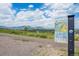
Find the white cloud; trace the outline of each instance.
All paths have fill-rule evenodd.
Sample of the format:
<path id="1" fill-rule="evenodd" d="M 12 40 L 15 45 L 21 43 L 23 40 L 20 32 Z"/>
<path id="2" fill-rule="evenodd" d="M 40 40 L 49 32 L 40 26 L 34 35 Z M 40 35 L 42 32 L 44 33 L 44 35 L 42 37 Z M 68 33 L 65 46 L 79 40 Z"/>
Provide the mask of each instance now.
<path id="1" fill-rule="evenodd" d="M 73 4 L 73 8 L 74 12 L 75 13 L 79 12 L 79 2 L 77 6 L 76 4 L 75 7 Z"/>
<path id="2" fill-rule="evenodd" d="M 34 21 L 33 25 L 34 23 L 34 26 L 40 26 L 46 28 L 54 28 L 55 24 L 55 19 L 51 19 L 45 20 L 47 19 L 43 19 L 35 21 Z"/>
<path id="3" fill-rule="evenodd" d="M 0 21 L 6 20 L 4 21 L 11 20 L 12 20 L 13 16 L 13 14 L 11 8 L 11 4 L 6 3 L 4 4 L 5 3 L 0 3 Z"/>
<path id="4" fill-rule="evenodd" d="M 14 15 L 14 11 L 10 8 L 13 6 L 9 3 L 0 3 L 0 26 L 12 26 L 14 22 L 13 21 L 15 17 Z"/>
<path id="5" fill-rule="evenodd" d="M 51 28 L 52 26 L 54 29 L 55 24 L 55 20 L 56 18 L 66 16 L 70 14 L 71 12 L 72 11 L 73 11 L 75 7 L 74 8 L 72 3 L 67 4 L 69 3 L 57 4 L 52 4 L 48 3 L 44 5 L 45 6 L 40 9 L 42 9 L 47 8 L 44 10 L 36 9 L 35 11 L 31 10 L 28 11 L 27 9 L 21 9 L 20 12 L 17 13 L 16 17 L 13 15 L 17 12 L 15 10 L 11 10 L 11 4 L 0 4 L 0 25 L 9 26 L 22 26 L 26 25 L 27 27 L 27 25 L 36 26 L 41 26 L 47 28 L 45 27 L 49 28 L 47 27 Z M 47 17 L 43 15 L 46 14 L 46 15 L 51 17 L 47 18 L 45 18 Z M 29 7 L 35 7 L 33 5 L 29 5 Z M 78 7 L 76 10 L 75 8 L 75 11 L 79 11 Z M 13 19 L 15 20 L 12 20 Z"/>
<path id="6" fill-rule="evenodd" d="M 58 3 L 53 4 L 53 6 L 52 6 L 54 9 L 56 9 L 56 10 L 61 10 L 64 9 L 64 10 L 70 8 L 70 6 L 72 6 L 72 3 L 60 3 L 58 4 Z M 54 7 L 53 6 L 54 6 Z"/>
<path id="7" fill-rule="evenodd" d="M 12 10 L 12 13 L 13 15 L 16 14 L 16 10 Z"/>
<path id="8" fill-rule="evenodd" d="M 47 3 L 49 4 L 45 4 L 44 8 L 48 7 L 47 8 L 49 13 L 48 13 L 50 16 L 55 18 L 60 17 L 66 16 L 73 13 L 74 10 L 72 9 L 73 7 L 73 3 L 51 3 L 53 4 Z M 71 9 L 71 10 L 70 11 L 70 9 Z M 72 12 L 71 13 L 71 11 L 72 11 Z"/>
<path id="9" fill-rule="evenodd" d="M 53 18 L 46 18 L 43 14 L 46 12 L 44 11 L 39 10 L 41 9 L 37 9 L 34 11 L 21 11 L 17 14 L 16 19 L 19 21 L 23 22 L 23 21 L 27 22 L 30 26 L 39 26 L 46 27 L 48 25 L 49 27 L 49 23 L 50 24 L 54 25 L 55 21 Z M 33 20 L 29 22 L 28 20 L 30 20 L 31 19 Z M 51 23 L 51 21 L 52 21 L 52 22 Z M 27 25 L 27 24 L 26 23 L 26 25 Z M 54 27 L 54 26 L 53 25 L 53 27 Z"/>
<path id="10" fill-rule="evenodd" d="M 44 7 L 50 6 L 49 7 L 49 8 L 43 11 L 42 11 L 39 9 L 38 9 L 34 11 L 21 11 L 17 14 L 16 19 L 20 21 L 22 20 L 23 22 L 23 20 L 27 22 L 29 18 L 33 20 L 30 25 L 32 26 L 32 25 L 36 26 L 40 26 L 38 25 L 45 27 L 43 26 L 47 26 L 48 25 L 49 27 L 49 24 L 53 25 L 54 28 L 55 18 L 60 17 L 67 16 L 68 15 L 67 10 L 64 10 L 68 8 L 73 4 L 45 4 L 45 6 Z M 50 18 L 47 18 L 42 14 L 46 13 L 47 16 L 50 16 Z M 52 7 L 52 12 L 51 10 Z M 49 19 L 50 19 L 50 20 L 49 21 Z M 52 22 L 51 23 L 51 21 L 52 21 Z"/>
<path id="11" fill-rule="evenodd" d="M 33 8 L 35 6 L 31 4 L 32 5 L 27 6 L 30 8 Z"/>
<path id="12" fill-rule="evenodd" d="M 57 10 L 53 11 L 52 16 L 56 18 L 61 17 L 67 16 L 68 14 L 66 10 L 58 10 L 56 11 Z"/>
<path id="13" fill-rule="evenodd" d="M 72 3 L 45 3 L 43 7 L 45 7 L 43 8 L 49 7 L 49 9 L 59 10 L 63 10 L 64 8 L 64 10 L 69 8 L 74 4 Z"/>
<path id="14" fill-rule="evenodd" d="M 24 9 L 20 9 L 20 11 L 26 11 L 28 9 L 22 8 Z"/>
<path id="15" fill-rule="evenodd" d="M 16 16 L 17 21 L 18 20 L 22 20 L 23 22 L 23 20 L 34 19 L 32 20 L 41 19 L 43 16 L 42 17 L 43 11 L 41 11 L 38 9 L 34 10 L 36 11 L 20 11 Z"/>
<path id="16" fill-rule="evenodd" d="M 28 25 L 28 22 L 22 21 L 23 22 L 20 21 L 10 20 L 8 21 L 0 21 L 0 25 L 3 26 L 12 27 L 21 26 Z"/>
<path id="17" fill-rule="evenodd" d="M 0 3 L 0 8 L 11 8 L 12 6 L 12 4 L 8 3 Z"/>

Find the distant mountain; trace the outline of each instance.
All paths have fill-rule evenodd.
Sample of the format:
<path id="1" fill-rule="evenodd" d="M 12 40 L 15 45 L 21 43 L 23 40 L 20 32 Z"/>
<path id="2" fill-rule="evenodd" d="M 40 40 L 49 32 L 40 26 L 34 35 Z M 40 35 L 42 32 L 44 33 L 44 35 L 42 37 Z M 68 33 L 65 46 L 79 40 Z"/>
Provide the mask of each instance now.
<path id="1" fill-rule="evenodd" d="M 0 27 L 0 28 L 7 29 L 17 29 L 22 30 L 26 27 L 25 26 L 21 26 L 13 27 L 1 26 Z"/>
<path id="2" fill-rule="evenodd" d="M 4 26 L 0 26 L 0 28 L 7 29 L 12 29 L 25 30 L 51 30 L 53 29 L 46 28 L 39 26 L 34 27 L 30 26 L 20 26 L 10 27 Z"/>

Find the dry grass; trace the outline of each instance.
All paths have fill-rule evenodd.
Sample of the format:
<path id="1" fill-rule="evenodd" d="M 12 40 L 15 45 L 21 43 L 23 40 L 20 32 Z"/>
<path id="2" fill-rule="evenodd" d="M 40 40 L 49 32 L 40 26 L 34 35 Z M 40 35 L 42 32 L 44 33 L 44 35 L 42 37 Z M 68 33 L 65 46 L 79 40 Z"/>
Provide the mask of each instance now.
<path id="1" fill-rule="evenodd" d="M 56 49 L 53 47 L 48 47 L 42 46 L 38 46 L 38 48 L 33 51 L 33 55 L 38 56 L 63 56 L 67 55 L 65 50 L 62 50 Z"/>

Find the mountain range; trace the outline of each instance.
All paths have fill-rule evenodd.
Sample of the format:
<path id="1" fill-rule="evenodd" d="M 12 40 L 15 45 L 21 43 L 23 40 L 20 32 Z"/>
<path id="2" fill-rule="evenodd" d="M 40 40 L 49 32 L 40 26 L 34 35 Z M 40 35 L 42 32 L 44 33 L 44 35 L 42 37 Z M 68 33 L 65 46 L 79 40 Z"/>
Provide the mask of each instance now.
<path id="1" fill-rule="evenodd" d="M 35 27 L 29 26 L 16 26 L 12 27 L 4 26 L 0 26 L 1 29 L 12 29 L 25 30 L 54 30 L 51 28 L 47 28 L 49 27 L 45 28 L 40 26 Z"/>

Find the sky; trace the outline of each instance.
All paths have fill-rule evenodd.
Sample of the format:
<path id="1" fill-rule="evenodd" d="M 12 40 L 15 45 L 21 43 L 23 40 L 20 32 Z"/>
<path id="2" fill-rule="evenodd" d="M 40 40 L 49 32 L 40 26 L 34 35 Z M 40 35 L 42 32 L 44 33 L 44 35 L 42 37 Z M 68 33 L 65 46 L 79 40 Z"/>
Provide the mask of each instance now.
<path id="1" fill-rule="evenodd" d="M 36 26 L 47 28 L 55 28 L 55 21 L 59 19 L 59 18 L 64 19 L 61 17 L 65 17 L 64 18 L 68 16 L 69 15 L 70 15 L 74 14 L 75 16 L 75 25 L 76 23 L 75 28 L 78 28 L 79 29 L 78 25 L 79 27 L 79 4 L 77 3 L 0 3 L 0 26 L 14 27 L 23 26 L 27 26 L 38 27 Z"/>

